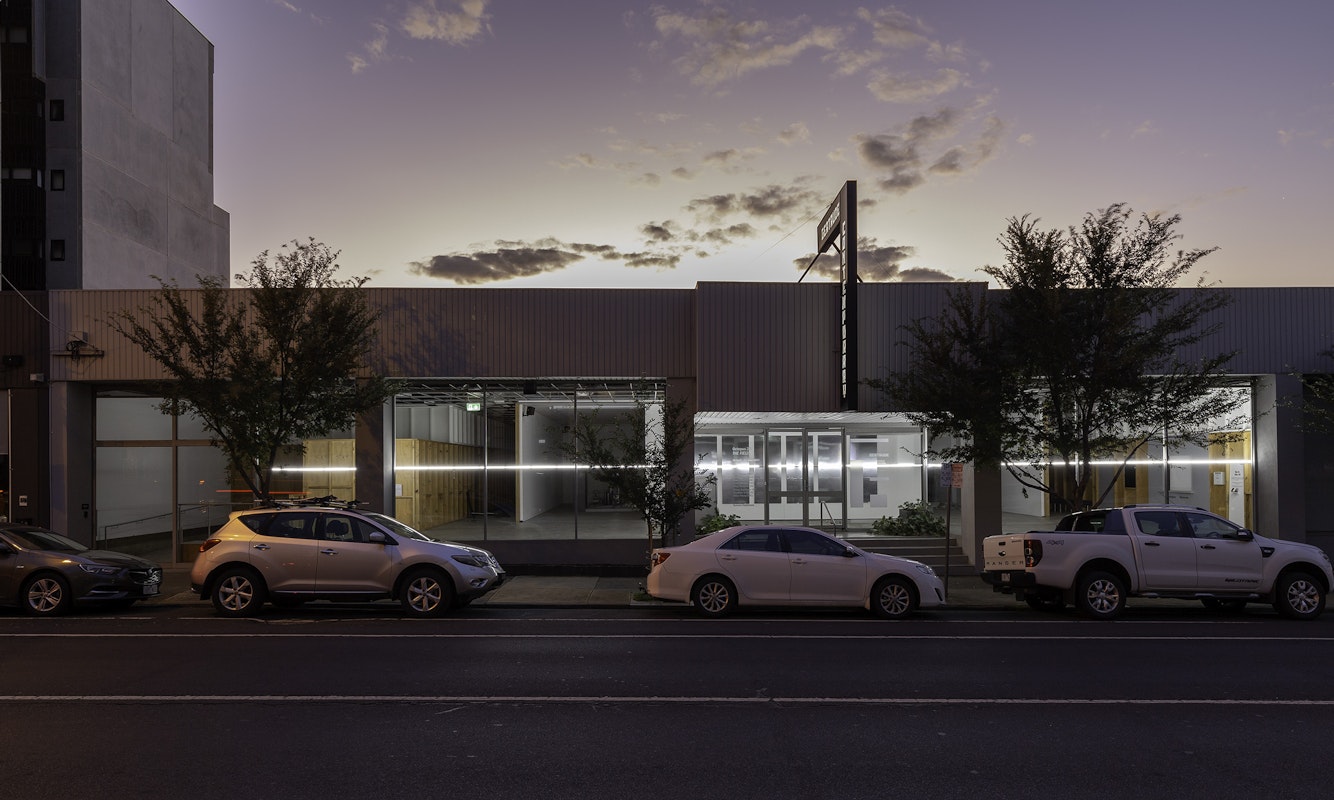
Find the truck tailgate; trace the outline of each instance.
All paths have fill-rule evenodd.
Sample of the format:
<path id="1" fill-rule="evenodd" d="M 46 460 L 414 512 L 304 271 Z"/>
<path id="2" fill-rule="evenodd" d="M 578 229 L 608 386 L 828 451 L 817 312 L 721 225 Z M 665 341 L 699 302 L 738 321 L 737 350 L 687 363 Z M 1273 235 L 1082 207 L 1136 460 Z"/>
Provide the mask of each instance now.
<path id="1" fill-rule="evenodd" d="M 1024 571 L 1025 565 L 1024 534 L 1004 534 L 984 538 L 983 567 L 985 571 L 998 571 L 1005 570 Z"/>

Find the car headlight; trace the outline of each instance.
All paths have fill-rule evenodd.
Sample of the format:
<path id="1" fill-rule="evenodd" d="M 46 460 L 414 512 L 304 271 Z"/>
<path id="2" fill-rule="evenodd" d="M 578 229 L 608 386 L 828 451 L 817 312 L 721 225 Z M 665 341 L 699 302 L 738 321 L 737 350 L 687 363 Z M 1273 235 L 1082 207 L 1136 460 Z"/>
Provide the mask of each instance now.
<path id="1" fill-rule="evenodd" d="M 914 565 L 917 570 L 928 576 L 935 577 L 936 573 L 932 567 L 923 563 L 918 562 L 914 562 Z"/>
<path id="2" fill-rule="evenodd" d="M 471 555 L 453 555 L 453 560 L 463 564 L 477 568 L 485 568 L 489 567 L 489 562 L 483 557 Z"/>
<path id="3" fill-rule="evenodd" d="M 117 575 L 120 571 L 119 567 L 91 564 L 79 564 L 78 566 L 85 572 L 98 575 L 112 576 Z"/>

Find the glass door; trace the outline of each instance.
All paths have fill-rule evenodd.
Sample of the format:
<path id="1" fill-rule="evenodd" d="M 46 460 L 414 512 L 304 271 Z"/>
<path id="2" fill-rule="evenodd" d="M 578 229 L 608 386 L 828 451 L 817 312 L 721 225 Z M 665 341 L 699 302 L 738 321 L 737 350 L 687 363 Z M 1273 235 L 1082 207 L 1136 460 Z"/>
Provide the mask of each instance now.
<path id="1" fill-rule="evenodd" d="M 845 526 L 845 433 L 841 430 L 801 430 L 769 430 L 766 435 L 765 460 L 766 476 L 767 520 L 772 523 L 786 522 L 841 531 Z"/>

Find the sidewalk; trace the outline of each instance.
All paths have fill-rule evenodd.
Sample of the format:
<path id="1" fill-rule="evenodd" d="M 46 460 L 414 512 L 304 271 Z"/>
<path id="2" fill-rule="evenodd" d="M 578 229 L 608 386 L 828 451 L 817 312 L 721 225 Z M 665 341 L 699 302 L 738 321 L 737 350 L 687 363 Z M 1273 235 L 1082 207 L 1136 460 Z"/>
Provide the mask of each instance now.
<path id="1" fill-rule="evenodd" d="M 501 587 L 473 602 L 472 606 L 528 607 L 624 607 L 660 604 L 675 605 L 649 598 L 642 590 L 646 577 L 556 576 L 517 575 L 509 578 Z M 1021 606 L 1012 596 L 996 593 L 976 575 L 970 572 L 965 574 L 952 573 L 949 581 L 948 608 L 1017 608 Z M 189 568 L 166 568 L 164 572 L 162 591 L 158 598 L 148 601 L 155 605 L 209 604 L 189 590 Z"/>

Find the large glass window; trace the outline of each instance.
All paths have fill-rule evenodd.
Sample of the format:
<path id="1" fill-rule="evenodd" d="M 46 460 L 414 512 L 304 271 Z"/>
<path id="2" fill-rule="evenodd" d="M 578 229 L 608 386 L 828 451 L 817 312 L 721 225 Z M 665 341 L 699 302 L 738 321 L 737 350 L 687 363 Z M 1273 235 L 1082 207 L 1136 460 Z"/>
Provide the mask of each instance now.
<path id="1" fill-rule="evenodd" d="M 1094 479 L 1085 503 L 1100 506 L 1120 506 L 1135 503 L 1169 503 L 1205 508 L 1246 528 L 1253 525 L 1253 480 L 1254 460 L 1252 392 L 1247 386 L 1220 390 L 1240 394 L 1244 402 L 1237 412 L 1207 422 L 1201 427 L 1206 433 L 1204 443 L 1188 442 L 1169 430 L 1126 455 L 1123 469 L 1121 458 L 1100 460 L 1093 465 Z M 1003 487 L 1002 510 L 1008 518 L 1006 529 L 1037 525 L 1032 516 L 1053 521 L 1069 510 L 1054 505 L 1047 493 L 1025 488 L 1008 471 L 1002 475 Z"/>
<path id="2" fill-rule="evenodd" d="M 901 504 L 921 502 L 926 482 L 922 431 L 902 419 L 882 414 L 845 414 L 777 415 L 755 414 L 700 414 L 696 420 L 695 457 L 702 470 L 716 478 L 715 505 L 704 514 L 734 515 L 748 523 L 786 522 L 851 532 L 865 532 L 881 517 L 898 515 Z"/>
<path id="3" fill-rule="evenodd" d="M 175 562 L 173 541 L 172 450 L 170 446 L 139 447 L 103 446 L 97 448 L 96 519 L 96 547 L 136 554 L 160 562 Z"/>

